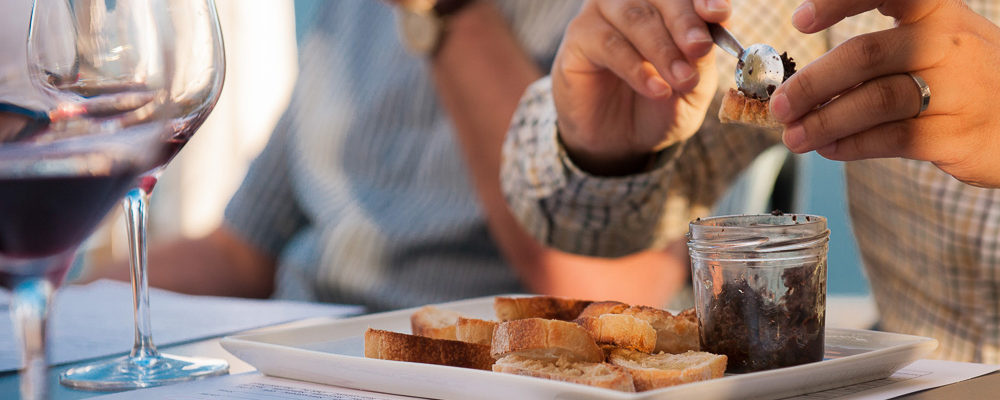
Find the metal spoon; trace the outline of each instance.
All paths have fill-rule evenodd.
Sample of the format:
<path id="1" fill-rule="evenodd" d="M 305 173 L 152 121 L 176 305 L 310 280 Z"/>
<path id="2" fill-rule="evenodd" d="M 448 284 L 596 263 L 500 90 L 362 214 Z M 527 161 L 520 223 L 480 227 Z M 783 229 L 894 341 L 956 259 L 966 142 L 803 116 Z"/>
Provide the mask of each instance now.
<path id="1" fill-rule="evenodd" d="M 738 88 L 746 95 L 763 100 L 769 99 L 771 93 L 784 81 L 784 65 L 777 50 L 767 44 L 754 44 L 744 49 L 737 39 L 726 28 L 716 23 L 709 23 L 708 27 L 714 42 L 721 48 L 738 59 L 735 77 Z"/>

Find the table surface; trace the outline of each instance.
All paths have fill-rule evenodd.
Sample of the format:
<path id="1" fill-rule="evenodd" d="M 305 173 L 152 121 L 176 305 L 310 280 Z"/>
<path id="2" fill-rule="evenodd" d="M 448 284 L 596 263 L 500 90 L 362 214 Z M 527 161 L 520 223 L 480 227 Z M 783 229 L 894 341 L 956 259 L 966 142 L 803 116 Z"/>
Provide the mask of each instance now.
<path id="1" fill-rule="evenodd" d="M 985 399 L 996 398 L 1000 390 L 1000 372 L 995 372 L 977 378 L 900 397 L 898 399 L 917 400 Z M 229 361 L 231 374 L 255 371 L 254 367 L 237 358 L 222 348 L 217 337 L 212 339 L 161 348 L 162 352 L 176 355 L 220 358 Z M 82 399 L 106 394 L 108 392 L 98 392 L 75 390 L 61 386 L 58 382 L 58 375 L 72 367 L 87 363 L 87 361 L 51 367 L 49 373 L 50 399 L 57 400 Z M 0 398 L 8 398 L 8 394 L 18 394 L 18 374 L 11 372 L 0 374 Z M 268 329 L 282 329 L 295 326 L 310 324 L 308 320 L 279 325 Z M 127 349 L 129 344 L 123 344 Z"/>

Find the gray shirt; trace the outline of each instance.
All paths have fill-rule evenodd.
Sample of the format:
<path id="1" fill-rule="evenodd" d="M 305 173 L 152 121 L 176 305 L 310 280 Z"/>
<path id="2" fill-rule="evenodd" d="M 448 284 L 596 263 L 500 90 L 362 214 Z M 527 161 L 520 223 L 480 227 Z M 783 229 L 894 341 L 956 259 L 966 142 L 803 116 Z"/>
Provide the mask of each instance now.
<path id="1" fill-rule="evenodd" d="M 226 224 L 244 239 L 278 260 L 275 297 L 293 299 L 362 304 L 375 311 L 477 296 L 525 290 L 492 241 L 449 120 L 436 97 L 427 62 L 407 54 L 400 45 L 392 8 L 379 1 L 327 1 L 318 6 L 316 27 L 305 37 L 300 49 L 301 70 L 292 101 L 262 154 L 254 161 L 243 184 L 226 209 Z M 545 68 L 550 64 L 566 24 L 579 8 L 579 0 L 515 0 L 498 2 L 524 48 Z"/>

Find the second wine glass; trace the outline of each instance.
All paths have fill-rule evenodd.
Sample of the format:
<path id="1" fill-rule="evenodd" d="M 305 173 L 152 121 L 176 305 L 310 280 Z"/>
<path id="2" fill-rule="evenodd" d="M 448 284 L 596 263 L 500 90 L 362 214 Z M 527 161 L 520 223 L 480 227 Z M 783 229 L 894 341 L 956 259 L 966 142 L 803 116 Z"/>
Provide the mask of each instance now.
<path id="1" fill-rule="evenodd" d="M 135 341 L 130 354 L 113 360 L 73 368 L 60 375 L 60 383 L 70 387 L 91 390 L 116 390 L 156 386 L 228 373 L 228 365 L 224 360 L 175 356 L 158 352 L 153 342 L 149 306 L 146 254 L 146 226 L 149 197 L 163 169 L 198 129 L 215 106 L 222 88 L 225 72 L 223 42 L 214 0 L 76 0 L 67 4 L 65 0 L 36 0 L 33 15 L 42 15 L 44 4 L 66 9 L 68 21 L 76 29 L 77 42 L 65 45 L 76 48 L 80 56 L 73 85 L 58 85 L 54 74 L 43 74 L 51 91 L 75 93 L 81 99 L 51 113 L 54 124 L 62 118 L 69 120 L 77 110 L 85 109 L 92 115 L 97 107 L 115 115 L 114 121 L 126 124 L 148 120 L 164 121 L 170 128 L 170 134 L 162 139 L 154 167 L 141 177 L 137 186 L 128 192 L 123 202 L 128 232 L 135 324 Z M 132 49 L 152 45 L 160 46 L 158 63 L 163 66 L 157 79 L 115 82 L 115 71 L 124 63 L 143 64 L 143 60 L 128 60 Z M 102 82 L 85 79 L 89 74 L 102 77 Z M 33 24 L 33 33 L 45 27 Z M 49 18 L 55 24 L 60 18 Z"/>

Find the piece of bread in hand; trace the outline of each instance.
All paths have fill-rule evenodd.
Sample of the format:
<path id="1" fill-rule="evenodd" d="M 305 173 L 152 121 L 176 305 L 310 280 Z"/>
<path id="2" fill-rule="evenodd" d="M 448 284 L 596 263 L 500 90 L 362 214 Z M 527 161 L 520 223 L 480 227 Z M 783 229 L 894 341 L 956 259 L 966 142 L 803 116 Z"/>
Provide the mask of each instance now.
<path id="1" fill-rule="evenodd" d="M 723 96 L 718 116 L 721 123 L 735 123 L 764 128 L 781 128 L 783 125 L 773 118 L 769 110 L 769 100 L 761 100 L 749 97 L 745 95 L 740 91 L 731 87 Z"/>
<path id="2" fill-rule="evenodd" d="M 675 354 L 661 353 L 652 355 L 627 349 L 616 349 L 611 352 L 608 359 L 609 363 L 623 367 L 629 372 L 632 377 L 636 391 L 643 391 L 670 386 L 722 377 L 725 371 L 727 360 L 726 356 L 703 352 L 690 351 L 685 353 Z"/>
<path id="3" fill-rule="evenodd" d="M 554 319 L 568 321 L 576 319 L 582 310 L 592 303 L 591 301 L 561 298 L 550 296 L 534 296 L 532 297 L 495 297 L 494 302 L 494 308 L 497 318 L 502 321 L 532 318 Z"/>
<path id="4" fill-rule="evenodd" d="M 610 301 L 593 303 L 582 311 L 580 318 L 595 317 L 605 314 L 621 314 L 630 315 L 649 323 L 656 332 L 656 344 L 652 352 L 682 353 L 691 350 L 698 351 L 700 347 L 697 319 L 693 309 L 685 311 L 675 316 L 668 311 L 656 308 L 644 306 L 630 306 L 624 303 Z"/>
<path id="5" fill-rule="evenodd" d="M 419 309 L 410 316 L 412 334 L 416 335 L 439 339 L 443 339 L 456 340 L 456 324 L 461 314 L 453 311 L 440 309 L 432 306 L 424 306 Z"/>
<path id="6" fill-rule="evenodd" d="M 455 326 L 455 332 L 457 340 L 465 342 L 482 344 L 487 345 L 491 345 L 494 332 L 499 322 L 477 319 L 473 318 L 459 317 Z"/>
<path id="7" fill-rule="evenodd" d="M 516 355 L 509 355 L 496 361 L 493 366 L 493 371 L 562 381 L 582 384 L 628 392 L 635 392 L 631 375 L 622 368 L 617 366 L 605 363 L 572 362 L 565 359 L 549 360 L 538 360 Z"/>
<path id="8" fill-rule="evenodd" d="M 654 351 L 657 341 L 657 334 L 653 327 L 648 322 L 631 315 L 606 313 L 595 317 L 586 317 L 578 318 L 575 322 L 588 331 L 599 345 L 608 344 L 648 353 Z"/>
<path id="9" fill-rule="evenodd" d="M 512 354 L 534 359 L 554 361 L 561 358 L 574 362 L 602 362 L 605 357 L 604 352 L 599 348 L 594 339 L 587 331 L 575 323 L 557 320 L 536 318 L 529 318 L 502 322 L 497 326 L 492 339 L 491 354 L 495 360 Z"/>
<path id="10" fill-rule="evenodd" d="M 495 359 L 490 355 L 490 346 L 445 339 L 439 339 L 369 328 L 365 333 L 364 341 L 365 357 L 389 360 L 434 364 L 467 368 L 490 370 Z"/>

